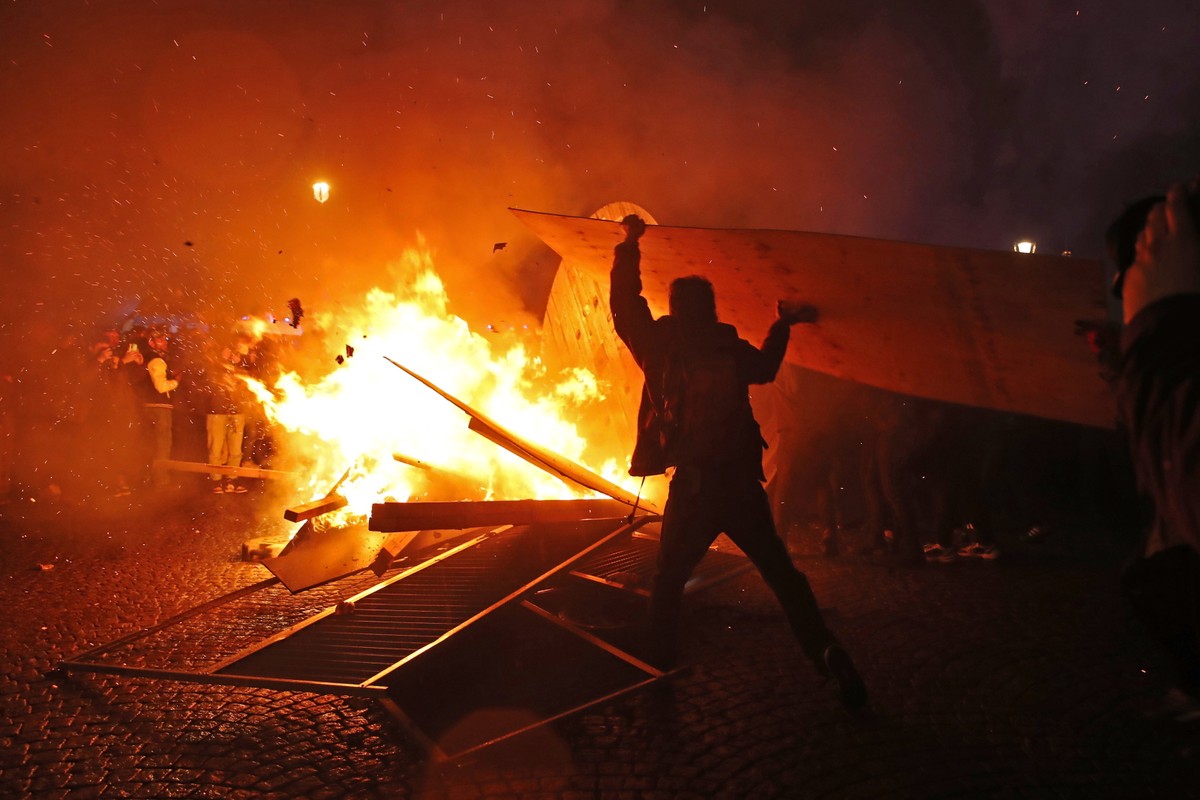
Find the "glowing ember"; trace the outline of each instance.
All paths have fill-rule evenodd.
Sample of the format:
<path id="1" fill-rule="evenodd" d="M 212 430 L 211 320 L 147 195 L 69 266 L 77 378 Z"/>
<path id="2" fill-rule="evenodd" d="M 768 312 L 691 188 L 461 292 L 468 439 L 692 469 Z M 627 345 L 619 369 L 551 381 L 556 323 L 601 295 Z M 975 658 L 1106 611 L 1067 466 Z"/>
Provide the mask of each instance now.
<path id="1" fill-rule="evenodd" d="M 395 270 L 401 283 L 394 292 L 372 289 L 357 309 L 313 314 L 304 340 L 315 339 L 323 352 L 309 355 L 329 370 L 314 379 L 303 379 L 297 371 L 284 372 L 269 388 L 250 380 L 251 386 L 280 430 L 281 467 L 303 476 L 295 500 L 323 498 L 349 468 L 349 475 L 336 490 L 350 502 L 332 522 L 345 525 L 369 514 L 371 503 L 414 499 L 453 500 L 572 498 L 581 493 L 467 429 L 468 417 L 444 399 L 388 363 L 385 356 L 400 362 L 525 438 L 579 463 L 636 492 L 637 487 L 614 462 L 599 466 L 587 464 L 587 443 L 573 420 L 585 418 L 588 406 L 603 399 L 602 388 L 588 370 L 575 368 L 558 380 L 548 375 L 522 342 L 501 347 L 469 329 L 466 322 L 447 311 L 448 299 L 427 251 L 407 250 Z"/>

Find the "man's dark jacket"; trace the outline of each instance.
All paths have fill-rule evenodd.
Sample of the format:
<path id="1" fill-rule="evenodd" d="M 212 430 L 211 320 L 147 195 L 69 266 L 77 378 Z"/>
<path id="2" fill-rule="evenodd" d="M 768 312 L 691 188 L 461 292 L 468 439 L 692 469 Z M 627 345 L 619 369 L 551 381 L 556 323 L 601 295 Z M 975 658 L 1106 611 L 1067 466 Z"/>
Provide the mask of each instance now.
<path id="1" fill-rule="evenodd" d="M 1123 357 L 1117 388 L 1120 415 L 1129 432 L 1133 462 L 1141 488 L 1153 501 L 1166 545 L 1187 544 L 1200 551 L 1200 295 L 1192 294 L 1164 298 L 1142 309 L 1122 332 Z"/>
<path id="2" fill-rule="evenodd" d="M 714 435 L 730 434 L 733 441 L 728 460 L 753 471 L 762 479 L 762 438 L 749 402 L 748 385 L 770 383 L 776 376 L 789 342 L 789 326 L 778 319 L 772 326 L 761 349 L 740 338 L 732 325 L 717 323 L 691 327 L 669 315 L 654 319 L 641 293 L 640 250 L 636 241 L 625 241 L 615 247 L 613 267 L 610 276 L 610 305 L 616 332 L 629 349 L 645 378 L 638 416 L 637 437 L 629 472 L 635 476 L 653 475 L 689 462 L 689 443 L 681 441 L 670 412 L 677 386 L 678 365 L 686 362 L 690 353 L 724 354 L 734 359 L 741 397 L 732 432 L 710 432 Z"/>

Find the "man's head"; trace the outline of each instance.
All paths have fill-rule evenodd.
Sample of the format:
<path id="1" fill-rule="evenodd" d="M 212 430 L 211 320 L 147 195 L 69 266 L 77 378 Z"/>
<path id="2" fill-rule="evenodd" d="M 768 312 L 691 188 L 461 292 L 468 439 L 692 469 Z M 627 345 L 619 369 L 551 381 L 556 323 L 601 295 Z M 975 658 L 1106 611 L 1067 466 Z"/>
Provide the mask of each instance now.
<path id="1" fill-rule="evenodd" d="M 1119 271 L 1113 290 L 1121 298 L 1125 323 L 1129 323 L 1145 308 L 1160 300 L 1179 295 L 1200 295 L 1200 177 L 1190 182 L 1173 184 L 1162 202 L 1157 198 L 1145 198 L 1129 207 L 1108 230 L 1107 241 Z M 1128 246 L 1131 236 L 1133 245 L 1131 258 Z"/>
<path id="2" fill-rule="evenodd" d="M 164 333 L 157 331 L 152 331 L 147 339 L 147 345 L 153 351 L 159 353 L 165 353 L 169 347 L 167 337 Z"/>
<path id="3" fill-rule="evenodd" d="M 671 283 L 669 291 L 669 311 L 671 316 L 687 324 L 713 324 L 717 322 L 714 290 L 710 281 L 702 276 L 687 276 L 675 280 Z"/>
<path id="4" fill-rule="evenodd" d="M 1112 287 L 1113 294 L 1118 298 L 1122 296 L 1125 274 L 1134 261 L 1137 238 L 1145 226 L 1150 210 L 1166 198 L 1161 195 L 1153 195 L 1141 199 L 1131 204 L 1110 224 L 1105 236 L 1106 249 L 1116 268 L 1116 273 Z"/>
<path id="5" fill-rule="evenodd" d="M 108 363 L 114 359 L 114 351 L 112 346 L 105 338 L 92 345 L 92 350 L 93 354 L 99 363 Z"/>

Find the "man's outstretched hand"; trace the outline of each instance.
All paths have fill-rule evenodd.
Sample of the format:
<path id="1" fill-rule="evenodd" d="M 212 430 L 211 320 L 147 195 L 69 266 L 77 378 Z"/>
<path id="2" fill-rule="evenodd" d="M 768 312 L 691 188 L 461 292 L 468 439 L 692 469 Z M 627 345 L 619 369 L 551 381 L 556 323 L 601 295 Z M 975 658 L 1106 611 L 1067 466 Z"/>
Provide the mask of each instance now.
<path id="1" fill-rule="evenodd" d="M 639 216 L 631 214 L 623 218 L 620 223 L 625 233 L 625 242 L 631 241 L 636 242 L 645 233 L 646 227 L 646 223 Z"/>
<path id="2" fill-rule="evenodd" d="M 819 318 L 819 312 L 816 306 L 789 300 L 780 300 L 777 305 L 778 318 L 790 326 L 803 323 L 816 323 Z"/>

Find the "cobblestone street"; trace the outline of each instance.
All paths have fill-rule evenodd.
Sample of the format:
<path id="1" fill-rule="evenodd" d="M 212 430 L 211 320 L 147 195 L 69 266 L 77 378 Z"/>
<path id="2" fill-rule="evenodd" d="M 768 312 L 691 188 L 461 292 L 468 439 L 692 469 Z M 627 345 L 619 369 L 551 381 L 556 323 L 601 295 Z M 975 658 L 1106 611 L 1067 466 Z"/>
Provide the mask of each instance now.
<path id="1" fill-rule="evenodd" d="M 683 798 L 1196 797 L 1199 738 L 1151 724 L 1142 713 L 1165 688 L 1161 660 L 1122 612 L 1115 582 L 1124 544 L 1068 532 L 1039 546 L 1008 541 L 1004 558 L 896 571 L 860 559 L 798 554 L 831 625 L 854 655 L 872 693 L 869 711 L 849 714 L 804 660 L 763 582 L 752 571 L 688 598 L 682 670 L 665 691 L 630 694 L 514 739 L 460 764 L 436 765 L 377 702 L 364 699 L 108 676 L 55 674 L 56 664 L 270 575 L 261 565 L 240 561 L 241 542 L 274 532 L 275 508 L 254 492 L 244 497 L 182 495 L 157 507 L 113 505 L 95 510 L 15 503 L 2 509 L 3 711 L 0 723 L 0 797 L 423 798 Z M 296 597 L 316 611 L 367 586 L 360 575 Z"/>

